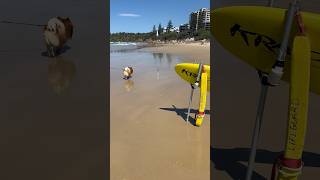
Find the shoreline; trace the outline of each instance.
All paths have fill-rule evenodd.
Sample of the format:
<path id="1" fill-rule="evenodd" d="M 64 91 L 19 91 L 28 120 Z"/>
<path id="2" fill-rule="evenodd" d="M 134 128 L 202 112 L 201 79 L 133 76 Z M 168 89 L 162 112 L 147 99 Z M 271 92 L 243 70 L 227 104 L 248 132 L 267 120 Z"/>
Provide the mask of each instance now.
<path id="1" fill-rule="evenodd" d="M 158 53 L 167 53 L 180 56 L 187 59 L 184 61 L 188 62 L 192 62 L 210 64 L 210 42 L 205 42 L 195 41 L 193 42 L 181 42 L 171 43 L 173 42 L 167 43 L 155 43 L 149 44 L 143 47 L 139 48 L 139 51 L 149 52 Z"/>

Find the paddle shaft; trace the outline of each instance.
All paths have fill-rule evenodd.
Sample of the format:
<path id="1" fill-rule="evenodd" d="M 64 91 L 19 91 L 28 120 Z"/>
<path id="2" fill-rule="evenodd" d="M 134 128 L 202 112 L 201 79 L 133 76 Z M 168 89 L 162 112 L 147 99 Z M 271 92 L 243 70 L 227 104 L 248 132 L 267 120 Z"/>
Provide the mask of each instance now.
<path id="1" fill-rule="evenodd" d="M 191 84 L 192 88 L 191 93 L 189 100 L 189 103 L 187 117 L 186 121 L 189 122 L 190 111 L 191 107 L 192 100 L 194 89 L 192 85 Z M 203 67 L 201 62 L 199 65 L 199 67 L 197 75 L 196 83 L 199 83 L 201 77 L 202 67 Z"/>
<path id="2" fill-rule="evenodd" d="M 273 7 L 274 1 L 275 0 L 269 0 L 269 4 L 268 5 L 269 7 Z"/>
<path id="3" fill-rule="evenodd" d="M 295 0 L 291 3 L 287 13 L 285 24 L 285 28 L 284 30 L 283 37 L 280 49 L 278 54 L 276 63 L 272 70 L 271 74 L 268 77 L 268 84 L 273 85 L 278 85 L 283 73 L 283 68 L 288 44 L 294 17 L 297 7 L 297 0 Z M 261 131 L 263 112 L 267 94 L 268 86 L 270 85 L 264 84 L 262 81 L 262 86 L 260 94 L 259 103 L 257 113 L 254 130 L 252 138 L 251 149 L 246 176 L 246 180 L 251 180 L 255 159 L 257 146 L 260 134 L 260 129 Z M 269 0 L 269 6 L 273 6 L 273 0 Z"/>
<path id="4" fill-rule="evenodd" d="M 262 126 L 262 122 L 264 109 L 265 104 L 269 85 L 263 82 L 264 80 L 262 76 L 261 83 L 261 89 L 260 94 L 259 101 L 256 118 L 255 125 L 252 138 L 250 155 L 249 158 L 247 171 L 246 176 L 246 180 L 251 180 L 253 170 L 254 166 L 255 159 L 258 141 L 259 140 L 260 132 Z"/>
<path id="5" fill-rule="evenodd" d="M 189 122 L 190 110 L 193 96 L 194 90 L 194 88 L 191 89 L 191 94 L 189 100 L 188 108 L 187 117 L 186 121 Z"/>
<path id="6" fill-rule="evenodd" d="M 298 1 L 296 0 L 294 0 L 290 5 L 286 15 L 285 26 L 284 30 L 283 37 L 279 51 L 278 55 L 276 59 L 276 62 L 269 76 L 269 83 L 274 86 L 277 85 L 279 85 L 279 83 L 282 77 L 285 59 L 286 58 L 287 50 L 288 45 L 292 26 L 295 14 L 298 8 L 297 7 Z"/>
<path id="7" fill-rule="evenodd" d="M 259 102 L 257 112 L 255 124 L 252 138 L 250 155 L 249 156 L 248 166 L 246 174 L 246 180 L 251 180 L 253 170 L 255 161 L 257 147 L 262 125 L 263 116 L 264 108 L 266 100 L 268 89 L 268 85 L 263 82 L 264 80 L 262 75 L 261 84 L 261 86 Z M 274 2 L 273 0 L 269 0 L 269 6 L 272 7 Z"/>
<path id="8" fill-rule="evenodd" d="M 197 76 L 196 83 L 199 83 L 201 76 L 203 66 L 201 62 L 199 65 L 199 67 Z"/>

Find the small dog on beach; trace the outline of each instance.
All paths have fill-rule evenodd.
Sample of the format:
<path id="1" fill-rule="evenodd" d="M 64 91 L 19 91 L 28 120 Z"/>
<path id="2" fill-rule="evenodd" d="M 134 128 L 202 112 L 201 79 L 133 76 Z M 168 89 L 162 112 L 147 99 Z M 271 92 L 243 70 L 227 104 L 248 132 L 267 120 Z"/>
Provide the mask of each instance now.
<path id="1" fill-rule="evenodd" d="M 54 57 L 57 53 L 65 44 L 68 40 L 72 38 L 73 32 L 73 26 L 70 19 L 68 18 L 56 17 L 50 19 L 47 24 L 44 28 L 43 32 L 45 41 L 47 48 L 48 56 Z"/>
<path id="2" fill-rule="evenodd" d="M 131 78 L 133 73 L 133 68 L 131 67 L 125 67 L 123 70 L 123 77 L 124 75 L 123 79 L 127 80 Z"/>

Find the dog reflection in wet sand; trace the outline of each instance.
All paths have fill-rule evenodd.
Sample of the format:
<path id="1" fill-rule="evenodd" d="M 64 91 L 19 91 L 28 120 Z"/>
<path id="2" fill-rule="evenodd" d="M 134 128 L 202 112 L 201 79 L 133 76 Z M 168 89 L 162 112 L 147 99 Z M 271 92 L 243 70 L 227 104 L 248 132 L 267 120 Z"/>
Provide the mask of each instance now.
<path id="1" fill-rule="evenodd" d="M 128 80 L 124 82 L 124 86 L 126 91 L 129 92 L 131 91 L 134 85 L 134 82 L 132 80 Z"/>
<path id="2" fill-rule="evenodd" d="M 131 67 L 125 67 L 123 70 L 123 79 L 127 80 L 131 78 L 133 73 L 133 68 Z"/>
<path id="3" fill-rule="evenodd" d="M 56 17 L 50 19 L 47 24 L 44 28 L 44 33 L 43 31 L 45 41 L 47 48 L 48 56 L 53 57 L 55 57 L 63 47 L 70 38 L 71 40 L 73 33 L 73 26 L 70 19 L 68 18 Z"/>
<path id="4" fill-rule="evenodd" d="M 59 95 L 66 91 L 69 88 L 70 84 L 74 77 L 76 72 L 76 68 L 74 63 L 70 61 L 67 61 L 61 58 L 56 58 L 48 64 L 48 78 L 49 84 L 52 88 L 55 93 Z"/>

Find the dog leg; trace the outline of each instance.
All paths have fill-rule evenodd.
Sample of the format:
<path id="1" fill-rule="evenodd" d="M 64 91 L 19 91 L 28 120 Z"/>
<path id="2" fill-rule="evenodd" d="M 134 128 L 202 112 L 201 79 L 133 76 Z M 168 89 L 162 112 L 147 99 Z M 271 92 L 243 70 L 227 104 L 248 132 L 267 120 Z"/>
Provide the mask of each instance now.
<path id="1" fill-rule="evenodd" d="M 50 45 L 49 47 L 47 44 L 47 54 L 49 58 L 51 55 Z"/>
<path id="2" fill-rule="evenodd" d="M 52 45 L 51 47 L 51 51 L 52 57 L 55 57 L 55 49 Z"/>

